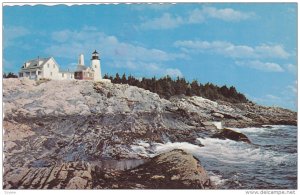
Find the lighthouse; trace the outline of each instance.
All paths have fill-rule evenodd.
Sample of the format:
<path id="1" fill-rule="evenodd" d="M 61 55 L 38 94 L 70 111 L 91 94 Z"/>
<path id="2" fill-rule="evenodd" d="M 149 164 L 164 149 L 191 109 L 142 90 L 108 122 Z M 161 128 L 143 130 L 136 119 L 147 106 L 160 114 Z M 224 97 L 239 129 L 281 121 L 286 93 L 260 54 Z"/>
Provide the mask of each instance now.
<path id="1" fill-rule="evenodd" d="M 91 66 L 91 67 L 94 71 L 94 80 L 96 81 L 100 81 L 102 79 L 101 72 L 101 68 L 99 56 L 99 54 L 96 50 L 92 53 Z"/>

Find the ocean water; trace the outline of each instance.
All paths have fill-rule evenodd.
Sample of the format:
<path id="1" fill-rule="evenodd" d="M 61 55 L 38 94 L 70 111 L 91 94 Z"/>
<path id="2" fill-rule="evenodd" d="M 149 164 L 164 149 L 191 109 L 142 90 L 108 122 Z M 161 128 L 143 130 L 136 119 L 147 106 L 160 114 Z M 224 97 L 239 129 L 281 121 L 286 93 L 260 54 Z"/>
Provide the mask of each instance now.
<path id="1" fill-rule="evenodd" d="M 187 143 L 168 143 L 157 147 L 158 153 L 165 152 L 172 149 L 177 148 L 183 149 L 197 157 L 208 172 L 212 181 L 218 189 L 297 189 L 297 127 L 293 126 L 266 126 L 262 128 L 235 128 L 234 130 L 243 133 L 248 136 L 252 143 L 250 144 L 228 140 L 223 140 L 212 138 L 197 138 L 205 147 L 200 147 Z"/>

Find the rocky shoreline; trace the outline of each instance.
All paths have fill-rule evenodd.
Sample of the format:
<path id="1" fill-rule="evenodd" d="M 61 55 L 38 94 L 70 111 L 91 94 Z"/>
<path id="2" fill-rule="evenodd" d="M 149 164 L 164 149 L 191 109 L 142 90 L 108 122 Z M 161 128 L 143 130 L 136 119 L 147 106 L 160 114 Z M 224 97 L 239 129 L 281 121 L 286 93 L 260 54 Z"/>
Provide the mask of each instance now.
<path id="1" fill-rule="evenodd" d="M 242 103 L 234 104 L 226 102 L 215 102 L 199 97 L 173 97 L 169 100 L 162 99 L 156 94 L 133 86 L 108 83 L 96 83 L 89 81 L 55 81 L 37 82 L 29 80 L 9 79 L 3 79 L 4 119 L 3 123 L 4 131 L 4 189 L 35 188 L 77 188 L 82 189 L 121 188 L 125 189 L 138 188 L 152 189 L 179 188 L 213 188 L 203 167 L 189 154 L 180 150 L 159 154 L 155 150 L 155 145 L 170 142 L 185 142 L 204 147 L 196 138 L 201 137 L 217 137 L 221 139 L 232 139 L 237 141 L 251 142 L 241 135 L 237 135 L 227 130 L 219 130 L 213 125 L 206 125 L 212 121 L 217 121 L 222 123 L 224 127 L 246 127 L 266 125 L 297 125 L 297 113 L 282 108 L 266 107 L 250 103 Z M 94 165 L 90 163 L 99 161 L 104 158 L 109 159 L 146 159 L 150 161 L 132 169 L 119 171 L 101 171 Z M 191 170 L 195 175 L 189 173 Z"/>
<path id="2" fill-rule="evenodd" d="M 212 187 L 209 177 L 203 167 L 199 165 L 198 160 L 191 155 L 181 150 L 172 150 L 174 151 L 159 155 L 151 159 L 147 162 L 137 167 L 127 170 L 103 169 L 103 168 L 85 161 L 78 161 L 66 163 L 62 163 L 61 165 L 54 165 L 47 167 L 30 167 L 15 168 L 11 170 L 6 170 L 4 186 L 5 189 L 204 189 Z"/>

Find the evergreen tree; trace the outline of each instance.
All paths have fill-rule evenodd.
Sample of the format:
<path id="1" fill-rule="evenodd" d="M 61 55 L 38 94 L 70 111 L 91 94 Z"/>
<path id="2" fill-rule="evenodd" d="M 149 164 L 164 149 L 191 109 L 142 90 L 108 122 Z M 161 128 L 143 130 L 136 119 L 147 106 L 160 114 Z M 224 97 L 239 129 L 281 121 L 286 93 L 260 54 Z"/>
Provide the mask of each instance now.
<path id="1" fill-rule="evenodd" d="M 220 88 L 220 92 L 223 96 L 228 97 L 229 97 L 229 91 L 226 85 L 225 85 Z"/>
<path id="2" fill-rule="evenodd" d="M 187 85 L 187 84 L 184 78 L 180 78 L 178 76 L 175 84 L 175 94 L 177 95 L 181 95 L 186 93 Z"/>
<path id="3" fill-rule="evenodd" d="M 161 82 L 162 84 L 161 80 L 158 80 L 156 83 L 156 93 L 160 95 L 164 93 L 163 88 Z"/>
<path id="4" fill-rule="evenodd" d="M 114 79 L 113 78 L 113 83 L 121 83 L 121 81 L 120 77 L 118 73 L 116 73 L 116 75 Z"/>
<path id="5" fill-rule="evenodd" d="M 124 73 L 122 77 L 121 82 L 123 84 L 127 84 L 127 79 L 125 73 Z"/>
<path id="6" fill-rule="evenodd" d="M 9 74 L 5 74 L 4 72 L 3 77 L 4 78 L 18 78 L 18 76 L 11 72 L 7 73 Z"/>
<path id="7" fill-rule="evenodd" d="M 191 92 L 193 95 L 200 96 L 200 87 L 197 81 L 198 80 L 193 80 L 190 86 L 191 86 Z"/>
<path id="8" fill-rule="evenodd" d="M 235 103 L 244 102 L 248 102 L 247 98 L 242 94 L 237 92 L 233 86 L 228 89 L 226 85 L 219 87 L 211 83 L 207 83 L 204 85 L 194 80 L 190 83 L 183 78 L 176 77 L 178 78 L 174 81 L 170 76 L 166 76 L 157 80 L 156 77 L 151 78 L 151 79 L 143 77 L 140 81 L 129 74 L 128 79 L 124 73 L 121 79 L 117 72 L 115 77 L 105 75 L 104 78 L 108 78 L 114 83 L 124 83 L 142 88 L 158 94 L 162 98 L 168 99 L 175 95 L 180 95 L 193 96 L 191 95 L 201 96 L 208 99 L 215 100 L 221 100 L 230 102 Z"/>
<path id="9" fill-rule="evenodd" d="M 103 78 L 105 79 L 109 79 L 108 75 L 106 73 Z"/>
<path id="10" fill-rule="evenodd" d="M 188 96 L 192 96 L 192 93 L 191 86 L 192 85 L 188 84 L 185 95 Z"/>

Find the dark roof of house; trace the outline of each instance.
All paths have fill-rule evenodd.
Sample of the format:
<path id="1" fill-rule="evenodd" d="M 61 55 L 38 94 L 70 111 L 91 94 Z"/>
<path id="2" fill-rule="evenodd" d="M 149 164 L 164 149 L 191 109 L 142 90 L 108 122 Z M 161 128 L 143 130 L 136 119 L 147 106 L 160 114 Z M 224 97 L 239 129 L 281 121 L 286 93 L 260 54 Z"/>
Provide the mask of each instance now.
<path id="1" fill-rule="evenodd" d="M 31 60 L 25 62 L 24 64 L 27 63 L 29 63 L 26 68 L 23 66 L 22 65 L 22 69 L 27 69 L 39 67 L 41 67 L 52 57 L 47 57 L 49 58 L 39 58 Z"/>
<path id="2" fill-rule="evenodd" d="M 89 67 L 82 65 L 77 65 L 77 67 L 75 71 L 80 71 L 85 70 Z"/>
<path id="3" fill-rule="evenodd" d="M 83 72 L 90 71 L 88 72 L 93 72 L 95 71 L 91 68 L 86 66 L 81 65 L 77 65 L 77 69 L 73 72 Z"/>

